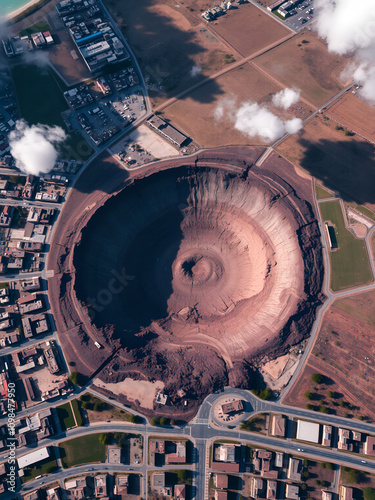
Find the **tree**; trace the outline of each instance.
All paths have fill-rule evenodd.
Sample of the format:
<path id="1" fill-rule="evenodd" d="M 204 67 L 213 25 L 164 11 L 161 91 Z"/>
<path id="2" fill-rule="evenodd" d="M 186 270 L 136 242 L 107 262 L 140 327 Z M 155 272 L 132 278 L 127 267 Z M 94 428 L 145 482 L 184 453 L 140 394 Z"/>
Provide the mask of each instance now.
<path id="1" fill-rule="evenodd" d="M 334 399 L 335 399 L 335 392 L 331 390 L 328 390 L 327 394 L 329 398 Z"/>
<path id="2" fill-rule="evenodd" d="M 354 483 L 356 484 L 360 482 L 362 478 L 362 476 L 361 471 L 360 471 L 356 469 L 349 469 L 348 474 L 348 478 L 350 483 Z"/>
<path id="3" fill-rule="evenodd" d="M 188 484 L 190 481 L 190 471 L 183 469 L 177 471 L 178 483 L 181 484 Z"/>
<path id="4" fill-rule="evenodd" d="M 327 407 L 327 406 L 322 405 L 319 407 L 319 411 L 323 413 L 328 413 L 329 411 Z"/>
<path id="5" fill-rule="evenodd" d="M 308 391 L 306 392 L 305 393 L 305 398 L 309 400 L 312 400 L 314 398 L 314 394 L 312 392 Z"/>
<path id="6" fill-rule="evenodd" d="M 306 470 L 302 473 L 302 476 L 306 479 L 308 479 L 310 477 L 310 473 Z"/>
<path id="7" fill-rule="evenodd" d="M 317 373 L 313 373 L 311 376 L 311 379 L 314 383 L 319 384 L 323 383 L 324 379 L 324 376 L 321 374 Z"/>
<path id="8" fill-rule="evenodd" d="M 150 421 L 150 424 L 153 426 L 157 426 L 159 423 L 159 419 L 156 417 L 152 417 Z"/>
<path id="9" fill-rule="evenodd" d="M 307 489 L 307 485 L 306 483 L 302 483 L 301 486 L 300 485 L 302 491 L 306 491 Z"/>
<path id="10" fill-rule="evenodd" d="M 69 379 L 74 385 L 78 385 L 82 387 L 86 382 L 88 378 L 79 372 L 74 371 L 69 375 Z"/>
<path id="11" fill-rule="evenodd" d="M 102 445 L 106 445 L 110 442 L 111 438 L 111 434 L 109 433 L 103 433 L 99 435 L 99 440 Z"/>
<path id="12" fill-rule="evenodd" d="M 159 423 L 162 427 L 163 426 L 169 425 L 169 419 L 165 417 L 161 417 Z"/>
<path id="13" fill-rule="evenodd" d="M 365 500 L 375 500 L 375 488 L 369 487 L 367 487 L 363 489 L 363 495 Z"/>

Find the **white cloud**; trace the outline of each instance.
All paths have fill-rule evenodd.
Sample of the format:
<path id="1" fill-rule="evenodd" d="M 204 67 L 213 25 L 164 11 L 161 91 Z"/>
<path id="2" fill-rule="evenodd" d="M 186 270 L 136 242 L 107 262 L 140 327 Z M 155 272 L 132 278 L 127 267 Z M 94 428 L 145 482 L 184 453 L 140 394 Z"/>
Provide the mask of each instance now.
<path id="1" fill-rule="evenodd" d="M 190 72 L 190 76 L 194 78 L 198 76 L 198 75 L 202 73 L 202 68 L 198 65 L 196 65 L 194 64 L 191 69 Z"/>
<path id="2" fill-rule="evenodd" d="M 36 175 L 49 172 L 53 167 L 57 159 L 58 154 L 55 146 L 62 142 L 66 139 L 66 135 L 63 129 L 57 126 L 51 127 L 39 124 L 30 126 L 23 120 L 17 120 L 15 129 L 10 132 L 9 139 L 10 151 L 15 160 L 17 167 L 25 173 Z"/>
<path id="3" fill-rule="evenodd" d="M 348 67 L 346 73 L 351 75 L 354 80 L 364 86 L 360 92 L 365 99 L 375 103 L 375 12 L 373 0 L 361 0 L 355 3 L 351 0 L 315 0 L 315 12 L 317 19 L 315 26 L 320 36 L 326 40 L 329 51 L 342 55 L 354 55 L 357 63 Z"/>
<path id="4" fill-rule="evenodd" d="M 285 89 L 275 94 L 272 99 L 273 104 L 279 107 L 284 109 L 288 109 L 294 104 L 298 102 L 300 97 L 300 90 L 296 90 L 289 88 L 285 88 Z"/>
<path id="5" fill-rule="evenodd" d="M 244 134 L 250 137 L 259 137 L 265 141 L 270 143 L 287 133 L 297 133 L 302 127 L 302 121 L 297 118 L 285 121 L 282 120 L 273 113 L 267 107 L 252 102 L 248 102 L 237 105 L 235 98 L 227 98 L 220 101 L 214 112 L 215 119 L 220 120 L 228 117 L 233 123 L 235 128 Z"/>

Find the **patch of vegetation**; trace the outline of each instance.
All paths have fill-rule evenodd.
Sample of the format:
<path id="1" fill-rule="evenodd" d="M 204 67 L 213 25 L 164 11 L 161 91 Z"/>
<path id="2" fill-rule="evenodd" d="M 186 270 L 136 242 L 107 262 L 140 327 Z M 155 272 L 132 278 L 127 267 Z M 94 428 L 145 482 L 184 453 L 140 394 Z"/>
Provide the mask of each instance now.
<path id="1" fill-rule="evenodd" d="M 44 20 L 42 20 L 27 28 L 22 30 L 20 33 L 21 36 L 29 36 L 32 34 L 39 32 L 51 31 L 51 29 L 48 23 Z"/>
<path id="2" fill-rule="evenodd" d="M 144 419 L 141 417 L 125 411 L 98 398 L 88 393 L 85 393 L 79 397 L 80 404 L 83 409 L 93 411 L 97 413 L 104 413 L 102 420 L 108 419 L 121 421 L 125 421 L 133 423 L 140 424 L 144 423 Z"/>
<path id="3" fill-rule="evenodd" d="M 71 401 L 71 405 L 73 410 L 76 421 L 78 426 L 83 426 L 83 421 L 82 416 L 80 410 L 78 401 L 75 399 Z"/>
<path id="4" fill-rule="evenodd" d="M 255 416 L 251 418 L 246 421 L 243 421 L 240 425 L 240 429 L 243 430 L 251 432 L 259 432 L 263 430 L 264 430 L 265 418 L 265 414 L 261 414 Z"/>
<path id="5" fill-rule="evenodd" d="M 339 201 L 334 201 L 330 202 L 324 202 L 319 205 L 323 221 L 330 221 L 335 227 L 335 231 L 339 248 L 330 253 L 331 269 L 331 281 L 330 286 L 332 290 L 339 290 L 352 286 L 365 283 L 372 281 L 372 274 L 366 247 L 365 242 L 356 238 L 345 226 L 345 222 Z"/>
<path id="6" fill-rule="evenodd" d="M 235 59 L 233 55 L 227 53 L 223 56 L 224 64 L 229 64 L 235 62 Z"/>
<path id="7" fill-rule="evenodd" d="M 369 218 L 375 221 L 375 213 L 370 210 L 367 208 L 363 206 L 359 205 L 358 204 L 355 208 L 356 210 Z"/>
<path id="8" fill-rule="evenodd" d="M 88 463 L 97 462 L 105 462 L 106 447 L 99 440 L 99 434 L 90 434 L 81 437 L 65 441 L 59 444 L 59 450 L 63 468 L 67 468 Z"/>
<path id="9" fill-rule="evenodd" d="M 79 372 L 74 371 L 69 375 L 69 379 L 74 385 L 78 385 L 82 387 L 86 383 L 87 379 L 84 375 Z"/>
<path id="10" fill-rule="evenodd" d="M 316 184 L 315 189 L 316 195 L 318 200 L 327 198 L 331 198 L 333 196 L 332 193 L 317 185 Z"/>
<path id="11" fill-rule="evenodd" d="M 56 409 L 60 424 L 63 431 L 76 426 L 72 410 L 69 402 L 64 404 L 57 407 Z"/>
<path id="12" fill-rule="evenodd" d="M 350 483 L 351 484 L 356 484 L 360 483 L 363 479 L 363 475 L 362 471 L 356 469 L 352 469 L 347 467 L 342 467 L 342 472 L 344 473 L 345 481 Z"/>
<path id="13" fill-rule="evenodd" d="M 314 383 L 318 384 L 322 384 L 324 380 L 324 376 L 322 374 L 316 373 L 314 373 L 311 375 L 311 379 Z"/>
<path id="14" fill-rule="evenodd" d="M 103 433 L 99 435 L 99 442 L 103 445 L 107 445 L 111 442 L 112 438 L 112 434 L 110 433 Z"/>
<path id="15" fill-rule="evenodd" d="M 344 135 L 347 136 L 353 136 L 355 135 L 354 132 L 351 131 L 347 129 L 346 131 L 345 129 Z"/>
<path id="16" fill-rule="evenodd" d="M 1 283 L 0 284 L 0 289 L 9 289 L 9 282 L 3 282 Z"/>
<path id="17" fill-rule="evenodd" d="M 375 488 L 369 487 L 367 487 L 363 489 L 363 495 L 365 500 L 375 500 Z"/>
<path id="18" fill-rule="evenodd" d="M 329 470 L 333 470 L 334 468 L 334 464 L 333 464 L 329 462 L 323 462 L 320 464 L 321 468 L 324 468 Z"/>

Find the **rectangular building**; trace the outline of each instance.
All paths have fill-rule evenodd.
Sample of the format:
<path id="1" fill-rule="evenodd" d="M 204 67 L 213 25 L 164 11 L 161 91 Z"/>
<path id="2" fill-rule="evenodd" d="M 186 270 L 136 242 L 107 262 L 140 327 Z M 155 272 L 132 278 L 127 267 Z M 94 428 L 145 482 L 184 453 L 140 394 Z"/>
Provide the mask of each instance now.
<path id="1" fill-rule="evenodd" d="M 18 468 L 20 469 L 24 468 L 39 462 L 46 459 L 50 457 L 50 452 L 49 448 L 45 447 L 23 456 L 18 459 L 17 458 Z"/>
<path id="2" fill-rule="evenodd" d="M 297 433 L 296 438 L 299 440 L 318 444 L 319 442 L 320 424 L 312 422 L 301 420 L 297 420 Z"/>

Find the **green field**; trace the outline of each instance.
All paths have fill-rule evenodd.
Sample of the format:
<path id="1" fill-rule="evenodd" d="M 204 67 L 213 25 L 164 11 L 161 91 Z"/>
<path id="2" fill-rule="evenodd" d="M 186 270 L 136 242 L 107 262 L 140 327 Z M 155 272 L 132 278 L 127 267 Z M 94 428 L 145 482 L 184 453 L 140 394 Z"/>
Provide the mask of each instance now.
<path id="1" fill-rule="evenodd" d="M 50 457 L 47 459 L 37 463 L 33 466 L 28 467 L 23 469 L 24 471 L 24 476 L 20 477 L 21 483 L 25 483 L 36 478 L 37 476 L 45 474 L 50 474 L 56 471 L 58 467 L 53 447 L 49 447 L 50 453 Z"/>
<path id="2" fill-rule="evenodd" d="M 67 468 L 88 463 L 104 462 L 106 455 L 106 447 L 99 442 L 99 438 L 100 434 L 92 434 L 62 442 L 58 445 L 63 467 Z"/>
<path id="3" fill-rule="evenodd" d="M 367 252 L 365 242 L 354 237 L 352 233 L 346 228 L 344 219 L 339 201 L 334 201 L 330 202 L 324 202 L 319 204 L 321 214 L 323 222 L 329 221 L 335 226 L 335 232 L 338 244 L 338 249 L 330 253 L 331 269 L 331 279 L 330 288 L 333 290 L 339 290 L 361 284 L 370 282 L 373 278 Z"/>
<path id="4" fill-rule="evenodd" d="M 68 429 L 76 426 L 72 410 L 69 402 L 66 403 L 56 408 L 56 409 L 62 430 L 64 431 Z"/>
<path id="5" fill-rule="evenodd" d="M 66 87 L 49 68 L 23 64 L 21 65 L 13 66 L 12 71 L 21 117 L 27 121 L 30 125 L 39 123 L 51 126 L 61 126 L 66 132 L 68 137 L 59 148 L 64 159 L 71 160 L 75 159 L 81 161 L 85 161 L 92 155 L 93 151 L 91 147 L 79 133 L 69 133 L 62 118 L 61 113 L 69 109 L 67 104 L 63 96 Z"/>
<path id="6" fill-rule="evenodd" d="M 334 196 L 333 194 L 321 187 L 317 185 L 315 185 L 316 196 L 318 200 L 324 199 L 326 198 L 330 198 Z"/>
<path id="7" fill-rule="evenodd" d="M 21 36 L 28 36 L 34 33 L 41 32 L 50 31 L 51 29 L 49 25 L 46 21 L 40 21 L 27 28 L 22 30 L 20 33 Z"/>
<path id="8" fill-rule="evenodd" d="M 72 400 L 71 403 L 76 421 L 78 426 L 82 426 L 83 424 L 83 422 L 80 410 L 78 401 L 76 400 Z"/>

